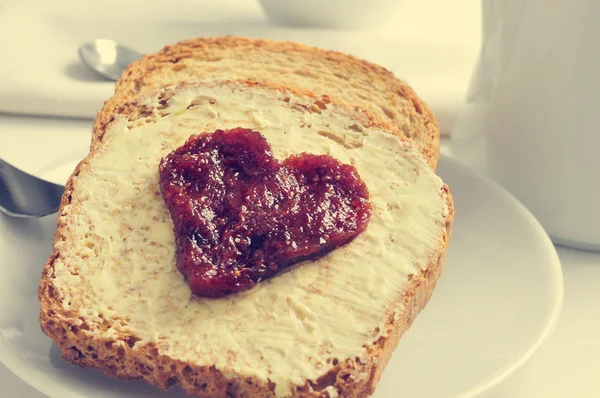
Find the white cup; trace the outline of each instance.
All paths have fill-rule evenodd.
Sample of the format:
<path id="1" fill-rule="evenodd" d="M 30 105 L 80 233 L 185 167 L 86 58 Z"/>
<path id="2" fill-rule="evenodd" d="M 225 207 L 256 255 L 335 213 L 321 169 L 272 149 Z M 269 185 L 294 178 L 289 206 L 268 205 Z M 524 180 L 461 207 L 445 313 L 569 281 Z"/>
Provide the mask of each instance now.
<path id="1" fill-rule="evenodd" d="M 259 0 L 270 23 L 277 25 L 299 27 L 342 29 L 367 29 L 378 28 L 397 19 L 403 0 Z"/>
<path id="2" fill-rule="evenodd" d="M 451 146 L 453 154 L 492 177 L 524 203 L 539 220 L 556 243 L 583 249 L 600 250 L 600 51 L 598 44 L 600 36 L 600 0 L 483 0 L 483 39 L 480 62 L 472 79 L 467 106 L 454 131 Z"/>

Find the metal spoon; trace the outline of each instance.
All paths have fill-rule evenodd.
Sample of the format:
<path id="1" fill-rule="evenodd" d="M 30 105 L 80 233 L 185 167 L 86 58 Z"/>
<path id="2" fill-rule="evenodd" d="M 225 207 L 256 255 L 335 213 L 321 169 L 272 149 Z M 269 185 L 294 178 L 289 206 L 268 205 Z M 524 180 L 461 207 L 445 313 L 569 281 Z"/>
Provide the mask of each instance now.
<path id="1" fill-rule="evenodd" d="M 141 54 L 112 40 L 102 39 L 97 39 L 93 41 L 83 44 L 78 50 L 79 57 L 83 63 L 91 69 L 95 71 L 108 80 L 117 81 L 122 73 L 131 62 L 141 58 Z"/>
<path id="2" fill-rule="evenodd" d="M 0 159 L 0 212 L 14 217 L 27 218 L 36 218 L 45 216 L 54 213 L 58 211 L 64 190 L 63 186 L 46 181 L 26 173 L 18 169 L 6 162 Z"/>
<path id="3" fill-rule="evenodd" d="M 64 192 L 64 187 L 35 177 L 20 170 L 0 159 L 0 212 L 13 217 L 30 218 L 38 218 L 54 213 L 59 209 L 62 196 Z M 78 51 L 81 61 L 87 66 L 109 80 L 116 81 L 128 65 L 142 56 L 138 53 L 111 40 L 98 39 L 81 46 Z"/>

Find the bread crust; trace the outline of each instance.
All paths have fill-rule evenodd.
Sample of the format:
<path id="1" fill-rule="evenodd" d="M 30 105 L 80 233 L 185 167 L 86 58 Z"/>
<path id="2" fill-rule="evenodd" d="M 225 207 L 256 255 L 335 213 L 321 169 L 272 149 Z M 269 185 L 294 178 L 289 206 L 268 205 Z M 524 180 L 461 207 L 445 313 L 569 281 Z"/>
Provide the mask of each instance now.
<path id="1" fill-rule="evenodd" d="M 44 267 L 38 293 L 40 304 L 40 322 L 43 332 L 55 341 L 66 361 L 88 368 L 99 369 L 109 376 L 125 379 L 144 379 L 149 383 L 163 390 L 180 385 L 189 395 L 203 397 L 275 397 L 275 384 L 254 378 L 241 376 L 228 369 L 217 369 L 213 366 L 199 366 L 160 354 L 152 342 L 134 350 L 135 336 L 122 336 L 109 340 L 98 336 L 77 314 L 62 309 L 62 298 L 54 287 L 54 263 L 60 254 L 56 243 L 69 239 L 66 233 L 65 209 L 74 194 L 75 181 L 80 172 L 89 167 L 89 159 L 100 149 L 104 133 L 116 117 L 125 117 L 129 120 L 136 120 L 146 116 L 150 110 L 144 104 L 144 98 L 158 97 L 162 101 L 168 101 L 178 90 L 197 85 L 188 82 L 147 95 L 119 106 L 114 115 L 106 106 L 97 117 L 93 133 L 95 137 L 88 156 L 80 162 L 67 182 L 59 211 L 58 223 L 53 242 L 53 252 Z M 444 224 L 439 226 L 444 232 L 439 246 L 429 260 L 428 266 L 421 272 L 412 276 L 408 285 L 387 312 L 386 333 L 370 346 L 361 359 L 351 358 L 334 365 L 317 380 L 312 380 L 294 388 L 291 396 L 301 398 L 316 397 L 325 398 L 330 396 L 325 387 L 333 387 L 341 397 L 365 397 L 373 393 L 385 367 L 403 334 L 411 325 L 417 315 L 426 305 L 443 270 L 446 249 L 450 239 L 454 213 L 453 201 L 447 185 L 443 185 L 440 194 L 445 196 L 448 210 Z M 334 99 L 305 91 L 293 90 L 280 86 L 252 81 L 238 81 L 246 87 L 258 86 L 309 97 L 315 100 L 326 99 L 348 109 L 353 108 Z M 373 117 L 363 110 L 354 108 L 363 114 L 371 126 L 385 129 L 405 140 L 400 131 Z M 394 314 L 394 310 L 401 303 L 405 306 L 402 314 Z"/>
<path id="2" fill-rule="evenodd" d="M 221 50 L 239 48 L 258 48 L 267 53 L 294 53 L 315 61 L 326 60 L 334 62 L 350 74 L 359 74 L 369 76 L 370 80 L 385 82 L 387 106 L 393 107 L 402 107 L 398 100 L 402 99 L 413 108 L 410 113 L 411 128 L 397 126 L 405 136 L 411 139 L 433 169 L 437 168 L 439 157 L 440 135 L 439 126 L 435 116 L 427 104 L 422 101 L 411 87 L 400 80 L 390 71 L 380 66 L 347 54 L 336 51 L 328 50 L 289 41 L 276 41 L 234 36 L 224 36 L 222 37 L 204 37 L 185 40 L 165 47 L 158 52 L 144 55 L 141 59 L 130 64 L 116 84 L 114 96 L 105 102 L 102 113 L 108 113 L 134 98 L 141 93 L 155 91 L 160 88 L 153 80 L 153 76 L 168 68 L 175 68 L 180 61 L 191 58 L 203 58 L 218 57 Z M 268 76 L 260 77 L 256 76 L 257 80 L 268 81 Z M 345 98 L 338 98 L 352 105 L 362 105 L 351 103 Z M 381 118 L 392 124 L 392 119 Z M 371 95 L 365 87 L 365 94 Z M 321 92 L 315 94 L 327 94 Z"/>

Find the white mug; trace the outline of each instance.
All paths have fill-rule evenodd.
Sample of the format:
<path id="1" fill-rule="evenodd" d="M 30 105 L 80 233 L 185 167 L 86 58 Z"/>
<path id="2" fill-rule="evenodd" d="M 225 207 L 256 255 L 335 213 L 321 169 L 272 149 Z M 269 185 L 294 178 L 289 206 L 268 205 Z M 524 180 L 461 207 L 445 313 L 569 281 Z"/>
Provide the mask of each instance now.
<path id="1" fill-rule="evenodd" d="M 597 42 L 600 37 L 600 0 L 483 0 L 482 46 L 480 59 L 470 85 L 468 103 L 454 131 L 450 149 L 454 155 L 487 174 L 506 188 L 532 211 L 556 243 L 583 249 L 600 250 L 600 47 Z"/>

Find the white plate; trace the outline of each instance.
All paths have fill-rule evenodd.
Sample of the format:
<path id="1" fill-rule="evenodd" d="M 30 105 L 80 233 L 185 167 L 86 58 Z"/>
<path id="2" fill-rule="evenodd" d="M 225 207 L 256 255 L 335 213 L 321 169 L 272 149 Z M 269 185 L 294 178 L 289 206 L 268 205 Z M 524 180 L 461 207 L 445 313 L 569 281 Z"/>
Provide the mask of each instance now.
<path id="1" fill-rule="evenodd" d="M 444 274 L 429 304 L 401 341 L 386 370 L 374 397 L 464 397 L 477 395 L 498 383 L 528 359 L 553 329 L 559 316 L 563 296 L 562 273 L 557 255 L 548 237 L 532 215 L 516 200 L 496 185 L 480 177 L 449 158 L 443 158 L 438 171 L 451 188 L 456 204 L 456 220 Z M 42 266 L 50 252 L 50 244 L 54 228 L 54 217 L 35 221 L 22 221 L 0 216 L 0 360 L 15 373 L 43 393 L 55 397 L 185 397 L 182 391 L 161 392 L 140 381 L 128 382 L 108 378 L 99 372 L 77 368 L 62 360 L 52 342 L 39 330 L 36 292 Z M 45 175 L 52 180 L 64 182 L 75 163 L 65 163 Z"/>

